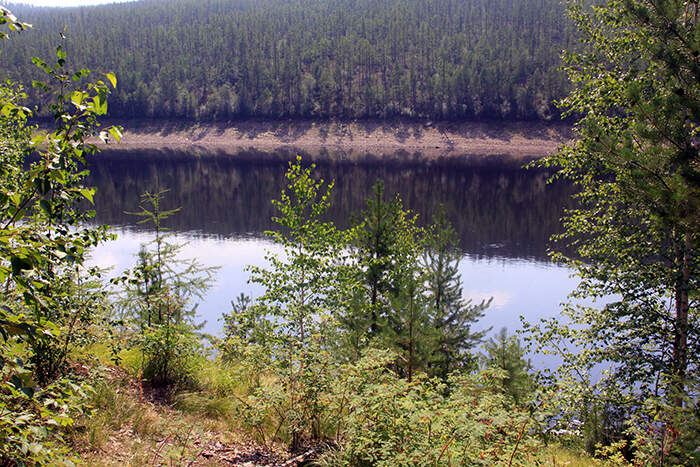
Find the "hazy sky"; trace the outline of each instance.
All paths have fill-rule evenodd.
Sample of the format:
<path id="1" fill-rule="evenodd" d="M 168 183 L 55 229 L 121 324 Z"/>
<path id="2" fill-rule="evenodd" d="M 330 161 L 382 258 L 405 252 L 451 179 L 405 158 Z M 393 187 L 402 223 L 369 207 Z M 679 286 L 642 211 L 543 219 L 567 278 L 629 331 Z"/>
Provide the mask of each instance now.
<path id="1" fill-rule="evenodd" d="M 111 3 L 118 3 L 128 1 L 135 1 L 133 0 L 8 0 L 0 0 L 0 5 L 4 5 L 20 3 L 42 6 L 53 6 L 68 7 L 86 5 L 91 5 Z"/>

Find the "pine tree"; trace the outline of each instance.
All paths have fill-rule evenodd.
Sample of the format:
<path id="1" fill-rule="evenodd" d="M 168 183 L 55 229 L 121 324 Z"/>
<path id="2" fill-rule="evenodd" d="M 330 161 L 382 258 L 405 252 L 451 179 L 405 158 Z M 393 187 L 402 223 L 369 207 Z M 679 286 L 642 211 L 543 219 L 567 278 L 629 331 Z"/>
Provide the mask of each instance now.
<path id="1" fill-rule="evenodd" d="M 196 353 L 197 339 L 195 332 L 205 323 L 195 323 L 197 305 L 191 306 L 191 300 L 202 297 L 211 285 L 216 267 L 204 267 L 195 259 L 183 259 L 179 257 L 184 244 L 172 242 L 163 222 L 180 209 L 162 210 L 162 201 L 168 190 L 159 188 L 156 180 L 156 191 L 143 193 L 140 211 L 131 213 L 141 218 L 139 224 L 150 223 L 154 229 L 155 239 L 151 242 L 141 246 L 136 267 L 122 276 L 117 282 L 124 284 L 124 294 L 119 304 L 123 314 L 138 329 L 136 340 L 144 355 L 144 376 L 158 386 L 185 382 L 190 376 L 189 364 Z"/>
<path id="2" fill-rule="evenodd" d="M 480 319 L 492 301 L 482 300 L 480 304 L 473 305 L 470 300 L 464 300 L 460 274 L 458 269 L 461 258 L 461 254 L 457 247 L 457 235 L 451 224 L 447 221 L 443 207 L 441 205 L 433 224 L 423 257 L 425 271 L 426 287 L 429 296 L 432 320 L 431 324 L 435 334 L 435 344 L 430 360 L 430 367 L 433 374 L 444 377 L 453 371 L 467 367 L 473 363 L 469 350 L 479 343 L 487 331 L 471 332 L 471 325 Z"/>
<path id="3" fill-rule="evenodd" d="M 524 358 L 525 352 L 516 336 L 509 336 L 506 328 L 502 328 L 498 335 L 490 339 L 484 346 L 485 353 L 482 357 L 485 367 L 500 370 L 504 372 L 502 383 L 504 391 L 511 396 L 517 405 L 523 401 L 526 396 L 534 390 L 534 380 L 529 372 L 532 368 L 530 361 Z"/>
<path id="4" fill-rule="evenodd" d="M 397 291 L 391 296 L 389 313 L 386 326 L 383 331 L 382 340 L 397 352 L 403 365 L 398 373 L 411 382 L 418 369 L 425 369 L 430 354 L 434 337 L 432 330 L 430 309 L 424 288 L 423 272 L 416 261 L 413 266 L 405 270 L 398 282 Z"/>
<path id="5" fill-rule="evenodd" d="M 382 180 L 378 180 L 373 187 L 373 196 L 367 199 L 367 207 L 362 213 L 361 222 L 354 228 L 353 235 L 360 270 L 367 295 L 369 314 L 369 331 L 372 336 L 377 336 L 383 327 L 388 311 L 389 297 L 399 289 L 396 280 L 400 273 L 405 253 L 401 248 L 405 246 L 405 240 L 413 234 L 415 222 L 403 209 L 400 200 L 396 198 L 390 202 L 384 201 L 384 185 Z"/>

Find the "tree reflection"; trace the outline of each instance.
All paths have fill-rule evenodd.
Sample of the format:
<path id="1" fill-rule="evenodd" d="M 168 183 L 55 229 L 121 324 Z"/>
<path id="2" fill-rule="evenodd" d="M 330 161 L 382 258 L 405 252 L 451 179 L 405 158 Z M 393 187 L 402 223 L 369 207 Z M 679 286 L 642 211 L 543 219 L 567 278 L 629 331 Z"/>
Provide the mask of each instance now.
<path id="1" fill-rule="evenodd" d="M 395 157 L 386 165 L 370 157 L 359 163 L 319 163 L 315 175 L 337 183 L 329 216 L 339 227 L 348 227 L 353 214 L 360 212 L 377 178 L 384 179 L 387 196 L 399 193 L 406 207 L 419 214 L 419 222 L 428 223 L 440 204 L 444 204 L 447 215 L 458 233 L 461 247 L 467 255 L 545 260 L 549 236 L 558 231 L 563 209 L 572 205 L 573 187 L 562 183 L 547 184 L 546 172 L 520 169 L 508 163 L 498 167 L 481 163 L 468 165 L 444 164 L 403 164 Z M 140 193 L 153 188 L 157 176 L 159 185 L 170 189 L 163 208 L 182 207 L 181 213 L 169 219 L 169 229 L 219 236 L 256 236 L 275 227 L 271 220 L 274 210 L 270 200 L 277 198 L 285 182 L 288 154 L 280 153 L 262 155 L 258 153 L 195 156 L 184 154 L 114 152 L 101 154 L 91 161 L 90 183 L 99 188 L 96 197 L 97 222 L 118 226 L 133 225 L 135 219 L 123 213 L 138 205 Z"/>

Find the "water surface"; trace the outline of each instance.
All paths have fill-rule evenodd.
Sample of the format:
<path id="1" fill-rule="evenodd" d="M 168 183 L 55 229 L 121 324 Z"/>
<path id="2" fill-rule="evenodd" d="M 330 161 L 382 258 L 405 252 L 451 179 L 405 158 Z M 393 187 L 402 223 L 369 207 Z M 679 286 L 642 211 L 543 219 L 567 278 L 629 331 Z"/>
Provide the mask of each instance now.
<path id="1" fill-rule="evenodd" d="M 571 205 L 572 188 L 564 184 L 547 184 L 548 173 L 514 167 L 382 164 L 378 162 L 370 164 L 319 164 L 313 173 L 336 184 L 329 218 L 342 228 L 348 227 L 353 217 L 361 211 L 374 183 L 380 178 L 384 181 L 387 196 L 399 195 L 405 207 L 418 214 L 419 223 L 429 224 L 439 205 L 443 205 L 459 236 L 459 245 L 464 254 L 460 268 L 466 297 L 476 301 L 493 296 L 493 303 L 478 328 L 519 328 L 521 314 L 529 320 L 558 315 L 559 305 L 575 285 L 569 270 L 550 262 L 547 255 L 550 235 L 558 231 L 563 209 Z M 98 188 L 95 202 L 98 222 L 113 225 L 119 239 L 99 248 L 94 255 L 94 262 L 121 271 L 133 266 L 139 245 L 154 238 L 148 226 L 135 224 L 137 219 L 124 212 L 137 210 L 140 194 L 158 185 L 170 189 L 163 206 L 167 209 L 180 206 L 181 211 L 166 222 L 178 241 L 187 242 L 182 256 L 198 258 L 206 266 L 220 266 L 215 285 L 198 308 L 201 318 L 207 320 L 206 331 L 216 335 L 221 331 L 220 315 L 230 309 L 230 301 L 241 292 L 256 296 L 261 291 L 247 282 L 246 264 L 262 265 L 265 249 L 275 249 L 262 232 L 276 228 L 271 219 L 275 213 L 271 200 L 277 198 L 285 183 L 287 164 L 279 161 L 257 162 L 218 155 L 206 156 L 124 153 L 102 154 L 92 160 L 90 182 Z"/>

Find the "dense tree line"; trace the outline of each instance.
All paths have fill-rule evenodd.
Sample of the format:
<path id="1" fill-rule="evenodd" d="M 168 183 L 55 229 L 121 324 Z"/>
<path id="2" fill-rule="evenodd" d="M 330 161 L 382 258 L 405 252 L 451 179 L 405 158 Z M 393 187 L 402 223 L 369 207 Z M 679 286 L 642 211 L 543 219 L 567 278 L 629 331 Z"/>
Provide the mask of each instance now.
<path id="1" fill-rule="evenodd" d="M 549 119 L 558 115 L 552 100 L 563 97 L 568 89 L 567 79 L 559 70 L 561 49 L 568 49 L 575 36 L 558 0 L 235 0 L 143 0 L 137 3 L 62 9 L 17 6 L 16 12 L 35 27 L 21 36 L 1 58 L 3 76 L 30 85 L 33 74 L 31 56 L 47 56 L 60 39 L 58 34 L 66 28 L 66 49 L 74 62 L 98 70 L 114 70 L 120 83 L 110 102 L 110 113 L 116 117 L 178 118 L 216 120 L 252 117 L 293 118 L 383 118 L 400 117 L 442 119 L 473 118 L 514 119 Z M 42 97 L 32 90 L 32 100 L 39 103 Z"/>

